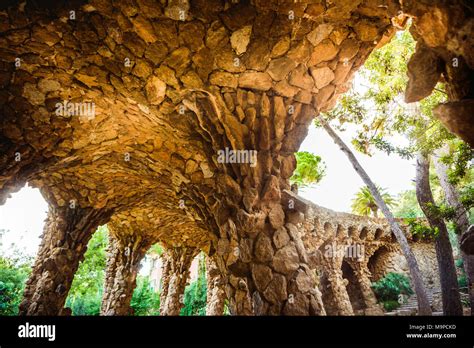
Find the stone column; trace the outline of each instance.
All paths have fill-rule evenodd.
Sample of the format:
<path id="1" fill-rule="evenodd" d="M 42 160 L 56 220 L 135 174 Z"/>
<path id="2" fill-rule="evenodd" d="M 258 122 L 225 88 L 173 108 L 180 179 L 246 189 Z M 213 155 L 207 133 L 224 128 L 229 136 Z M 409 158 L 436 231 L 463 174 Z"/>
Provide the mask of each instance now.
<path id="1" fill-rule="evenodd" d="M 164 253 L 166 260 L 163 264 L 168 263 L 169 270 L 164 270 L 163 275 L 166 279 L 163 283 L 163 287 L 160 306 L 160 315 L 167 316 L 178 316 L 183 306 L 183 301 L 182 297 L 189 278 L 191 263 L 199 251 L 198 249 L 191 247 L 177 247 L 165 249 Z"/>
<path id="2" fill-rule="evenodd" d="M 164 251 L 161 256 L 162 262 L 162 273 L 160 283 L 160 313 L 162 312 L 164 304 L 165 304 L 169 286 L 171 262 L 169 255 Z"/>
<path id="3" fill-rule="evenodd" d="M 370 278 L 371 274 L 367 266 L 367 261 L 351 261 L 353 262 L 348 262 L 353 270 L 359 285 L 363 301 L 365 306 L 364 313 L 367 315 L 383 315 L 383 311 L 381 307 L 378 303 L 375 295 L 372 289 L 371 284 Z"/>
<path id="4" fill-rule="evenodd" d="M 335 243 L 327 246 L 326 250 L 322 259 L 324 267 L 324 273 L 327 280 L 327 287 L 324 292 L 330 297 L 334 306 L 335 315 L 347 316 L 354 315 L 353 309 L 347 289 L 348 280 L 343 278 L 342 268 L 342 264 L 344 252 L 344 249 Z"/>
<path id="5" fill-rule="evenodd" d="M 206 257 L 207 286 L 207 293 L 206 316 L 219 316 L 223 315 L 225 300 L 226 296 L 224 288 L 224 280 L 221 274 L 219 269 L 215 263 L 210 257 Z"/>
<path id="6" fill-rule="evenodd" d="M 308 266 L 310 255 L 308 255 L 301 239 L 300 233 L 292 218 L 293 211 L 281 196 L 276 177 L 269 177 L 263 196 L 265 200 L 260 202 L 259 208 L 249 213 L 243 209 L 239 209 L 235 217 L 228 216 L 227 221 L 221 225 L 221 238 L 217 244 L 217 263 L 221 269 L 226 269 L 229 273 L 227 281 L 226 291 L 231 313 L 238 315 L 324 315 L 325 312 L 316 280 L 316 273 Z M 299 214 L 300 218 L 304 220 L 304 214 Z"/>
<path id="7" fill-rule="evenodd" d="M 130 304 L 134 290 L 136 286 L 136 279 L 141 261 L 153 243 L 152 241 L 135 234 L 130 234 L 125 230 L 117 230 L 110 228 L 109 245 L 107 267 L 105 279 L 104 292 L 101 309 L 101 315 L 129 315 L 133 314 Z"/>
<path id="8" fill-rule="evenodd" d="M 44 228 L 43 237 L 35 263 L 30 277 L 26 284 L 23 301 L 20 305 L 19 311 L 20 315 L 58 315 L 71 313 L 63 308 L 64 304 L 80 261 L 82 261 L 89 241 L 93 233 L 99 225 L 107 223 L 113 211 L 103 209 L 99 210 L 91 208 L 69 207 L 58 208 L 50 206 L 48 216 Z"/>

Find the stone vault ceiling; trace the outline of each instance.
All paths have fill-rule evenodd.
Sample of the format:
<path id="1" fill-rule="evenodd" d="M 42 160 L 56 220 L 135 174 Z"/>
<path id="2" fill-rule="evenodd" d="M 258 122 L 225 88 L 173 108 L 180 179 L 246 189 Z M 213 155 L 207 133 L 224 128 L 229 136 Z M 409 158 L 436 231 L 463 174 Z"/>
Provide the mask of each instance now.
<path id="1" fill-rule="evenodd" d="M 349 89 L 353 75 L 373 50 L 389 41 L 397 29 L 405 27 L 408 16 L 414 20 L 411 30 L 418 46 L 408 65 L 410 79 L 405 98 L 411 103 L 428 96 L 438 81 L 446 82 L 449 101 L 434 111 L 452 132 L 474 145 L 472 115 L 474 54 L 472 5 L 465 1 L 418 0 L 317 0 L 313 1 L 257 0 L 167 0 L 8 1 L 0 4 L 0 204 L 27 182 L 40 189 L 50 206 L 40 248 L 19 309 L 22 314 L 68 315 L 64 306 L 74 275 L 97 226 L 108 222 L 110 245 L 102 313 L 127 314 L 140 261 L 153 243 L 162 242 L 170 254 L 170 269 L 184 269 L 200 248 L 207 253 L 223 277 L 223 285 L 232 313 L 244 315 L 326 315 L 328 293 L 320 293 L 316 271 L 324 268 L 340 313 L 353 314 L 342 273 L 343 257 L 318 259 L 320 249 L 332 240 L 366 243 L 369 255 L 382 245 L 393 244 L 393 238 L 380 221 L 359 221 L 354 217 L 314 207 L 314 217 L 291 197 L 289 179 L 296 165 L 295 155 L 315 115 L 334 106 L 338 97 Z M 175 272 L 168 279 L 174 300 L 166 301 L 170 313 L 179 313 L 178 289 L 185 289 L 186 272 Z M 368 309 L 377 304 L 370 289 L 368 263 L 351 264 L 364 286 Z M 238 153 L 239 157 L 220 157 L 230 151 Z"/>

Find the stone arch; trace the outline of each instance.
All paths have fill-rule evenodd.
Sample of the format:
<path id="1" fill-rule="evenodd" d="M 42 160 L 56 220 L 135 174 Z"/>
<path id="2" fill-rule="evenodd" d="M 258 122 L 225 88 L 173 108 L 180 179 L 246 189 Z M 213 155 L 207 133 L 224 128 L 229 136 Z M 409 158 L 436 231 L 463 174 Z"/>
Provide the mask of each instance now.
<path id="1" fill-rule="evenodd" d="M 91 0 L 75 4 L 76 19 L 68 18 L 69 8 L 67 2 L 57 1 L 53 7 L 37 6 L 36 2 L 2 4 L 0 49 L 0 111 L 3 116 L 0 126 L 0 204 L 18 183 L 28 182 L 41 189 L 52 208 L 34 271 L 26 290 L 22 314 L 59 314 L 71 278 L 94 228 L 123 213 L 140 210 L 134 218 L 141 222 L 152 208 L 173 220 L 182 219 L 195 226 L 202 225 L 213 238 L 210 248 L 215 251 L 218 267 L 231 274 L 227 287 L 230 304 L 238 314 L 324 314 L 313 280 L 299 271 L 308 267 L 307 255 L 298 229 L 290 219 L 291 207 L 281 203 L 282 193 L 291 188 L 289 181 L 296 164 L 294 156 L 306 134 L 314 116 L 333 107 L 339 95 L 348 89 L 350 79 L 377 44 L 386 42 L 394 33 L 392 21 L 402 11 L 416 15 L 415 22 L 431 18 L 432 8 L 423 4 L 403 4 L 393 0 L 382 10 L 370 1 L 356 6 L 338 6 L 319 10 L 305 3 L 295 4 L 294 19 L 288 18 L 288 3 L 271 1 L 228 3 L 221 6 L 212 2 L 200 1 L 179 11 L 173 2 L 155 2 L 153 7 L 140 2 L 125 3 L 102 0 Z M 451 110 L 468 110 L 472 96 L 471 83 L 464 78 L 472 68 L 469 47 L 453 45 L 446 38 L 456 37 L 467 20 L 460 17 L 450 35 L 433 35 L 422 31 L 432 24 L 415 26 L 421 42 L 408 71 L 413 72 L 419 65 L 435 69 L 454 54 L 463 56 L 463 71 L 456 75 L 446 69 L 450 97 L 455 104 L 443 105 L 447 115 L 459 114 Z M 85 103 L 92 100 L 96 103 L 97 111 L 92 119 L 55 114 L 56 101 Z M 424 84 L 422 90 L 414 72 L 407 94 L 409 100 L 416 101 L 431 91 L 433 83 Z M 218 159 L 218 152 L 225 151 L 251 151 L 255 158 L 244 163 Z M 44 281 L 45 267 L 71 257 L 71 263 Z M 52 294 L 52 301 L 42 298 L 39 302 L 31 301 L 38 294 Z M 292 287 L 302 276 L 311 286 Z M 436 10 L 451 15 L 449 8 L 440 3 Z M 12 160 L 18 151 L 24 159 L 18 163 Z M 426 57 L 441 64 L 422 64 Z M 196 235 L 192 232 L 185 244 L 189 246 Z M 439 79 L 440 71 L 431 71 L 435 81 Z M 15 65 L 16 58 L 21 58 L 23 64 Z M 138 224 L 142 231 L 150 226 Z M 61 250 L 51 247 L 52 240 Z M 71 200 L 76 208 L 67 208 Z M 288 299 L 291 288 L 294 301 Z"/>
<path id="2" fill-rule="evenodd" d="M 390 231 L 390 242 L 393 243 L 397 243 L 398 241 L 394 233 L 392 232 L 394 231 Z"/>
<path id="3" fill-rule="evenodd" d="M 348 231 L 348 233 L 349 237 L 353 238 L 357 237 L 357 227 L 353 226 L 349 226 Z"/>
<path id="4" fill-rule="evenodd" d="M 376 228 L 374 236 L 374 240 L 380 240 L 384 235 L 384 230 L 382 228 L 378 227 L 379 228 Z"/>
<path id="5" fill-rule="evenodd" d="M 359 239 L 364 240 L 368 237 L 369 231 L 369 230 L 365 225 L 361 230 L 359 237 Z"/>
<path id="6" fill-rule="evenodd" d="M 327 221 L 323 224 L 323 229 L 326 236 L 326 238 L 332 238 L 336 237 L 337 230 L 334 229 L 334 225 L 331 222 Z"/>
<path id="7" fill-rule="evenodd" d="M 376 250 L 369 258 L 367 266 L 371 274 L 371 280 L 376 281 L 380 279 L 384 274 L 383 269 L 384 271 L 384 264 L 383 266 L 384 261 L 389 255 L 392 251 L 386 246 L 382 246 Z"/>
<path id="8" fill-rule="evenodd" d="M 336 239 L 340 241 L 348 240 L 346 239 L 350 236 L 348 236 L 348 230 L 344 225 L 338 224 L 337 226 L 336 235 Z"/>

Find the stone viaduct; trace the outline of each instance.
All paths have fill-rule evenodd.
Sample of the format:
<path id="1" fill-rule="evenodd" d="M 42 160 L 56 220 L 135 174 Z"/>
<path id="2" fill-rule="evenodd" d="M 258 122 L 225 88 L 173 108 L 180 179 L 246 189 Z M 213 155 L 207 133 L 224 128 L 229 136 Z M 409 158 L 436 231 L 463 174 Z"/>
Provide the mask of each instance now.
<path id="1" fill-rule="evenodd" d="M 341 287 L 341 271 L 350 266 L 360 284 L 361 299 L 367 309 L 374 307 L 367 288 L 367 268 L 336 257 L 333 261 L 321 258 L 319 248 L 326 246 L 323 236 L 336 233 L 334 238 L 369 238 L 368 249 L 390 234 L 374 224 L 361 229 L 338 221 L 296 214 L 288 203 L 289 179 L 296 165 L 294 156 L 316 114 L 333 107 L 339 95 L 348 90 L 352 76 L 374 48 L 385 43 L 412 16 L 417 49 L 409 65 L 410 81 L 405 98 L 410 102 L 428 96 L 438 80 L 446 82 L 450 102 L 437 107 L 435 112 L 450 130 L 473 145 L 472 116 L 473 81 L 471 77 L 474 64 L 472 7 L 465 1 L 458 0 L 446 5 L 444 1 L 352 0 L 283 1 L 269 0 L 139 0 L 9 1 L 0 4 L 0 204 L 26 183 L 40 189 L 50 207 L 41 245 L 19 312 L 26 315 L 52 315 L 69 314 L 63 308 L 70 285 L 95 227 L 108 223 L 112 234 L 102 313 L 127 315 L 138 264 L 149 246 L 160 240 L 169 250 L 166 308 L 177 313 L 173 300 L 180 291 L 188 262 L 197 249 L 206 250 L 219 274 L 233 315 L 320 315 L 331 313 L 350 314 L 359 309 Z M 325 268 L 321 279 L 329 285 L 320 292 L 312 270 Z M 295 226 L 303 221 L 316 227 L 303 234 Z M 222 161 L 219 154 L 223 151 L 238 154 Z"/>

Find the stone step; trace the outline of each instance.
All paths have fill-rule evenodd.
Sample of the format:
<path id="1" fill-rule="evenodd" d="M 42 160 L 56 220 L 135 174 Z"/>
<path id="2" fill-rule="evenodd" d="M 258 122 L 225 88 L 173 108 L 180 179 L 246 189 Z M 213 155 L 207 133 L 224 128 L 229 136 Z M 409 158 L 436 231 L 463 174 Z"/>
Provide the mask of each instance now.
<path id="1" fill-rule="evenodd" d="M 385 315 L 392 316 L 401 316 L 416 315 L 418 310 L 418 305 L 417 296 L 414 294 L 407 299 L 407 302 L 403 303 L 400 307 L 395 310 L 394 311 L 385 313 Z M 439 291 L 434 291 L 432 292 L 428 292 L 427 295 L 428 300 L 431 306 L 432 302 L 433 304 L 433 299 L 434 295 L 439 293 Z M 438 316 L 442 315 L 442 312 L 435 312 L 432 314 Z"/>

